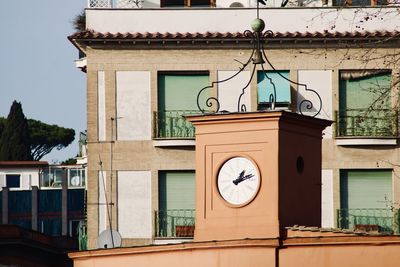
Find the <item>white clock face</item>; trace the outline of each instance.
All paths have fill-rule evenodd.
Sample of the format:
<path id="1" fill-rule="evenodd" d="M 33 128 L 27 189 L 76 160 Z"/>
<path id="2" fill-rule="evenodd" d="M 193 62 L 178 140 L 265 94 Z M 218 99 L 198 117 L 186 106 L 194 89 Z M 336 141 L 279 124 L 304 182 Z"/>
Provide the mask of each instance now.
<path id="1" fill-rule="evenodd" d="M 250 160 L 244 157 L 237 156 L 230 159 L 225 162 L 220 169 L 217 178 L 217 186 L 220 194 L 224 200 L 233 205 L 237 206 L 241 206 L 246 204 L 250 202 L 256 195 L 258 191 L 260 183 L 260 175 L 257 166 Z"/>

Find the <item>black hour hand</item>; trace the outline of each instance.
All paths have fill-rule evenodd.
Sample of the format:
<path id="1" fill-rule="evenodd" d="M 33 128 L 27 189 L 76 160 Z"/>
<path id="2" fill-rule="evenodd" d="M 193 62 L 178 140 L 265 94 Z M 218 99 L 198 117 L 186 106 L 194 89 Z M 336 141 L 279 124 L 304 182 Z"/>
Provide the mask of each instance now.
<path id="1" fill-rule="evenodd" d="M 233 181 L 234 184 L 237 185 L 243 181 L 249 179 L 253 177 L 255 175 L 251 174 L 245 175 L 245 170 L 244 170 L 240 173 L 239 177 L 234 180 Z"/>

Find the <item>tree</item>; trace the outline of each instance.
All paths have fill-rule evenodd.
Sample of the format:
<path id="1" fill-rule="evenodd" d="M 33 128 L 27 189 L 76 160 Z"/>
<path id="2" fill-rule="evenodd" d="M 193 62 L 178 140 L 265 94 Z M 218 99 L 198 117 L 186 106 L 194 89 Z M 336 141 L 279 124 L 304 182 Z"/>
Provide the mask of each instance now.
<path id="1" fill-rule="evenodd" d="M 6 161 L 17 160 L 32 160 L 32 157 L 30 148 L 31 144 L 30 133 L 27 119 L 23 113 L 21 103 L 14 101 L 12 105 L 3 130 L 1 134 L 0 143 L 0 160 Z"/>
<path id="2" fill-rule="evenodd" d="M 37 120 L 30 119 L 28 122 L 31 134 L 31 155 L 34 160 L 40 160 L 44 156 L 49 153 L 55 148 L 57 148 L 57 150 L 61 150 L 62 148 L 66 147 L 74 141 L 75 135 L 75 131 L 72 129 L 62 127 L 55 125 L 49 125 Z"/>
<path id="3" fill-rule="evenodd" d="M 72 22 L 73 28 L 78 31 L 84 31 L 86 28 L 86 17 L 85 10 L 83 10 L 77 15 L 76 15 Z"/>
<path id="4" fill-rule="evenodd" d="M 22 111 L 22 105 L 14 100 L 8 119 L 0 118 L 0 160 L 39 160 L 56 148 L 60 150 L 73 142 L 75 137 L 75 132 L 73 129 L 61 127 L 57 125 L 50 125 L 37 120 L 30 119 L 26 119 Z M 17 152 L 23 149 L 28 156 L 19 152 Z"/>

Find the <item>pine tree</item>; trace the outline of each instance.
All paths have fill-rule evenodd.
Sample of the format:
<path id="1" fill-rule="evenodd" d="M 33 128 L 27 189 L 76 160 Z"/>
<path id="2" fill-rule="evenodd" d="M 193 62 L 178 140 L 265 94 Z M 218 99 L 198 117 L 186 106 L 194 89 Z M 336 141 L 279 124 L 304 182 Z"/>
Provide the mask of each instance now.
<path id="1" fill-rule="evenodd" d="M 14 101 L 12 105 L 3 130 L 1 135 L 0 142 L 0 161 L 25 160 L 32 160 L 31 151 L 31 144 L 30 133 L 28 125 L 28 121 L 23 113 L 21 103 Z"/>

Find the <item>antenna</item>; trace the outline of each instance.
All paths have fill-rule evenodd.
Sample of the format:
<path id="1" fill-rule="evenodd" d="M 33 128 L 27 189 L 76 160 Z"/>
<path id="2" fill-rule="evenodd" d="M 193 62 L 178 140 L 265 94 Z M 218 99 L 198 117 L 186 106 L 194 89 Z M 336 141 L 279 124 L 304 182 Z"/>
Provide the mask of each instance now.
<path id="1" fill-rule="evenodd" d="M 113 143 L 115 142 L 114 139 L 114 122 L 116 128 L 117 120 L 123 118 L 122 116 L 118 116 L 116 117 L 110 117 L 111 123 L 111 128 L 110 147 L 110 196 L 111 200 L 110 205 L 110 229 L 112 229 L 112 218 L 113 214 L 112 210 L 113 206 Z"/>
<path id="2" fill-rule="evenodd" d="M 99 249 L 103 249 L 120 247 L 121 245 L 121 236 L 118 231 L 110 229 L 105 229 L 107 230 L 102 231 L 98 237 L 97 242 L 97 246 Z"/>
<path id="3" fill-rule="evenodd" d="M 118 232 L 114 230 L 112 230 L 112 221 L 110 213 L 109 204 L 107 197 L 106 187 L 104 178 L 103 173 L 103 167 L 100 155 L 99 153 L 99 162 L 101 174 L 101 178 L 102 182 L 104 195 L 106 204 L 106 210 L 110 228 L 111 229 L 109 234 L 110 236 L 111 243 L 112 247 L 115 247 L 114 240 L 114 235 L 113 231 L 118 233 L 119 237 L 120 238 L 121 238 Z M 105 230 L 99 235 L 98 240 L 98 244 L 101 234 L 108 230 Z"/>

